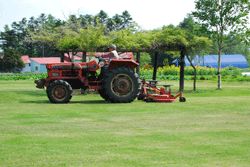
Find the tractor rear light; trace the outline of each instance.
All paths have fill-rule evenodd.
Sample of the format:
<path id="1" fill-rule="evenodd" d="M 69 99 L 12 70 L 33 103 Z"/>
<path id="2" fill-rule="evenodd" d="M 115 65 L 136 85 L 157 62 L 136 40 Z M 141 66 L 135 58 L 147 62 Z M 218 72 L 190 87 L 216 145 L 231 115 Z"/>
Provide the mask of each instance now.
<path id="1" fill-rule="evenodd" d="M 53 72 L 52 75 L 52 77 L 58 77 L 60 74 L 56 72 Z"/>

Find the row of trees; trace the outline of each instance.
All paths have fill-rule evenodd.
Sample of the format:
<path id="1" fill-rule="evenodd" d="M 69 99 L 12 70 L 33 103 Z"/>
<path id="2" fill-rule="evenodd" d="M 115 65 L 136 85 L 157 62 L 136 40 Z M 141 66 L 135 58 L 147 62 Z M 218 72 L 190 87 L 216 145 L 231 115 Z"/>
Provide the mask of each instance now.
<path id="1" fill-rule="evenodd" d="M 37 56 L 49 56 L 57 54 L 57 48 L 49 43 L 44 43 L 46 37 L 54 34 L 58 32 L 62 29 L 66 31 L 69 30 L 76 31 L 76 33 L 79 29 L 83 29 L 90 26 L 94 26 L 101 25 L 105 26 L 105 31 L 107 32 L 114 31 L 122 29 L 129 29 L 134 30 L 137 28 L 136 24 L 132 19 L 129 13 L 125 11 L 120 15 L 116 14 L 114 17 L 109 17 L 104 11 L 100 11 L 97 15 L 80 15 L 78 16 L 74 15 L 70 15 L 66 21 L 61 20 L 56 18 L 50 15 L 41 14 L 38 18 L 32 17 L 29 19 L 23 18 L 21 21 L 12 23 L 11 26 L 6 25 L 3 32 L 1 32 L 1 38 L 8 42 L 4 45 L 4 49 L 7 48 L 14 49 L 18 52 L 22 54 L 32 55 Z M 33 34 L 44 36 L 44 41 L 35 40 L 38 38 L 33 38 Z"/>
<path id="2" fill-rule="evenodd" d="M 199 23 L 204 27 L 206 27 L 211 39 L 215 40 L 214 41 L 214 48 L 218 55 L 218 89 L 221 89 L 221 54 L 231 47 L 232 49 L 235 45 L 238 50 L 237 51 L 245 52 L 249 57 L 249 46 L 250 39 L 249 32 L 249 23 L 250 1 L 248 0 L 195 0 L 196 7 L 196 11 L 192 13 Z M 246 48 L 243 47 L 248 45 Z"/>
<path id="3" fill-rule="evenodd" d="M 70 31 L 77 32 L 81 29 L 84 29 L 91 26 L 103 25 L 105 28 L 105 33 L 106 33 L 123 29 L 128 29 L 134 32 L 138 27 L 130 15 L 127 11 L 122 12 L 122 14 L 117 14 L 113 17 L 109 17 L 104 11 L 100 11 L 98 14 L 94 15 L 70 15 L 67 20 L 60 20 L 49 14 L 50 15 L 41 14 L 38 18 L 32 17 L 28 19 L 24 18 L 18 22 L 13 22 L 10 26 L 6 25 L 4 28 L 4 31 L 0 32 L 0 39 L 7 41 L 3 45 L 0 41 L 0 47 L 4 50 L 5 54 L 4 58 L 0 60 L 0 71 L 9 71 L 22 68 L 23 64 L 20 59 L 20 55 L 27 55 L 39 57 L 50 56 L 59 56 L 59 49 L 55 43 L 57 35 L 61 38 L 64 34 L 59 31 L 65 32 Z M 50 41 L 53 39 L 54 41 Z"/>
<path id="4" fill-rule="evenodd" d="M 222 53 L 243 53 L 249 56 L 249 33 L 247 25 L 250 5 L 248 0 L 239 0 L 235 1 L 221 0 L 196 0 L 196 11 L 189 15 L 177 26 L 165 26 L 160 29 L 145 31 L 141 30 L 126 10 L 121 15 L 117 14 L 111 18 L 104 11 L 100 11 L 97 15 L 70 15 L 68 19 L 64 21 L 55 18 L 51 15 L 47 16 L 43 14 L 36 18 L 32 17 L 28 20 L 24 18 L 19 22 L 14 22 L 10 27 L 6 26 L 3 32 L 1 32 L 1 37 L 7 41 L 3 48 L 7 51 L 14 51 L 18 53 L 34 56 L 44 56 L 57 55 L 59 51 L 95 51 L 107 47 L 110 43 L 115 43 L 120 50 L 124 50 L 145 51 L 150 52 L 156 50 L 165 54 L 175 56 L 179 55 L 176 50 L 184 49 L 190 63 L 195 55 L 203 55 L 209 53 L 218 53 L 219 57 L 218 66 L 218 88 L 221 89 L 220 63 L 220 57 Z M 191 64 L 195 70 L 195 65 Z"/>

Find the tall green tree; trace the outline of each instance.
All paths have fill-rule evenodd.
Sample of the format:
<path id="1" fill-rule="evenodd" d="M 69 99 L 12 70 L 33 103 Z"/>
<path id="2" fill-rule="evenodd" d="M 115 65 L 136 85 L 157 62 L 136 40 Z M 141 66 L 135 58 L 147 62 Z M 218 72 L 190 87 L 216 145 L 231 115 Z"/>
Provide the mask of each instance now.
<path id="1" fill-rule="evenodd" d="M 94 22 L 96 22 L 96 24 L 100 24 L 105 25 L 107 24 L 108 16 L 108 15 L 105 11 L 101 10 L 95 17 L 95 20 L 98 20 Z"/>
<path id="2" fill-rule="evenodd" d="M 242 40 L 242 37 L 247 38 L 249 38 L 250 36 L 249 36 L 250 34 L 247 33 L 243 35 L 241 34 L 238 36 L 233 35 L 235 34 L 229 34 L 226 36 L 224 52 L 230 54 L 241 54 L 245 57 L 248 62 L 248 65 L 250 65 L 250 41 L 244 40 Z"/>
<path id="3" fill-rule="evenodd" d="M 12 23 L 11 26 L 5 26 L 4 31 L 0 33 L 0 38 L 1 38 L 7 41 L 7 44 L 3 47 L 12 49 L 11 48 L 15 50 L 19 53 L 23 55 L 38 56 L 47 56 L 54 55 L 56 52 L 53 47 L 54 46 L 49 45 L 49 43 L 43 43 L 32 39 L 32 34 L 36 33 L 39 34 L 44 34 L 40 32 L 42 32 L 46 30 L 48 32 L 53 33 L 56 28 L 59 27 L 64 24 L 64 22 L 50 15 L 41 14 L 39 17 L 35 18 L 36 17 L 32 17 L 29 19 L 23 18 L 21 21 Z"/>
<path id="4" fill-rule="evenodd" d="M 212 42 L 209 38 L 200 36 L 197 36 L 192 34 L 188 34 L 188 38 L 190 39 L 189 44 L 187 48 L 186 56 L 191 65 L 194 70 L 193 86 L 193 90 L 196 91 L 197 86 L 196 85 L 197 75 L 197 71 L 196 67 L 192 62 L 192 61 L 196 55 L 204 55 L 208 53 L 210 48 L 211 48 Z"/>
<path id="5" fill-rule="evenodd" d="M 127 29 L 134 30 L 138 29 L 138 27 L 136 23 L 134 22 L 131 16 L 128 11 L 125 10 L 121 15 L 117 14 L 107 20 L 107 24 L 106 25 L 109 32 L 112 31 L 119 31 L 117 30 Z"/>
<path id="6" fill-rule="evenodd" d="M 201 24 L 207 28 L 211 34 L 212 37 L 216 42 L 218 58 L 218 83 L 217 88 L 220 89 L 222 88 L 221 81 L 221 57 L 223 50 L 225 47 L 225 35 L 230 33 L 235 34 L 240 34 L 247 31 L 248 19 L 250 8 L 250 4 L 249 0 L 195 0 L 195 7 L 196 11 L 193 14 L 200 24 Z"/>
<path id="7" fill-rule="evenodd" d="M 5 48 L 4 51 L 4 55 L 3 59 L 0 59 L 0 71 L 7 72 L 13 72 L 20 71 L 20 69 L 24 67 L 24 65 L 20 58 L 20 53 L 18 53 L 15 49 L 11 48 Z"/>
<path id="8" fill-rule="evenodd" d="M 57 46 L 59 50 L 64 51 L 70 50 L 74 52 L 74 51 L 81 50 L 85 52 L 90 51 L 96 51 L 96 49 L 106 47 L 104 46 L 108 46 L 109 41 L 107 37 L 105 36 L 104 32 L 104 27 L 102 26 L 95 27 L 93 26 L 87 26 L 89 27 L 79 29 L 79 32 L 71 31 L 73 30 L 65 30 L 64 35 L 64 36 L 60 38 L 61 39 L 55 41 L 56 45 Z M 56 39 L 54 38 L 52 37 L 52 39 Z"/>
<path id="9" fill-rule="evenodd" d="M 195 22 L 192 15 L 188 15 L 179 25 L 179 27 L 185 30 L 186 30 L 186 34 L 189 40 L 189 43 L 187 48 L 186 57 L 194 71 L 193 84 L 193 91 L 196 91 L 197 87 L 197 71 L 196 66 L 193 62 L 196 57 L 199 56 L 203 56 L 208 53 L 209 53 L 210 47 L 211 49 L 212 42 L 208 37 L 207 31 L 199 24 Z"/>

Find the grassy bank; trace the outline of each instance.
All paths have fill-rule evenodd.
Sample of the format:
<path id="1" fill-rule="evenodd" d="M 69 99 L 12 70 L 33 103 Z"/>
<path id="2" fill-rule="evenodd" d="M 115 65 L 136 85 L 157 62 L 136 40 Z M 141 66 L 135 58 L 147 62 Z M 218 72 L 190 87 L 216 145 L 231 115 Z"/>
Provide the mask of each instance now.
<path id="1" fill-rule="evenodd" d="M 138 101 L 128 104 L 114 104 L 106 103 L 97 95 L 78 95 L 73 97 L 71 103 L 58 105 L 49 103 L 44 91 L 35 89 L 32 81 L 28 80 L 20 81 L 0 81 L 0 166 L 49 166 L 53 167 L 60 166 L 98 166 L 102 167 L 109 166 L 119 167 L 144 166 L 184 166 L 209 166 L 250 166 L 250 105 L 249 101 L 250 95 L 250 82 L 224 82 L 222 91 L 216 90 L 216 82 L 210 81 L 199 81 L 199 89 L 195 94 L 191 90 L 192 82 L 186 82 L 186 103 L 147 103 Z M 179 82 L 171 81 L 176 89 Z"/>

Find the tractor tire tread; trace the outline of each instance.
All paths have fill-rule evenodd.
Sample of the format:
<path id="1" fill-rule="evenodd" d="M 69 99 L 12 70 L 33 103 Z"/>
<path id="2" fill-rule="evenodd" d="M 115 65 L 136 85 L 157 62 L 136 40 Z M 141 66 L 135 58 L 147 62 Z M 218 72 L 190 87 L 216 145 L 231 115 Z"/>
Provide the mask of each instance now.
<path id="1" fill-rule="evenodd" d="M 105 93 L 105 95 L 107 99 L 107 101 L 109 101 L 113 103 L 129 103 L 131 102 L 137 97 L 139 89 L 140 82 L 139 77 L 140 76 L 131 69 L 131 68 L 124 67 L 120 67 L 111 70 L 107 73 L 104 73 L 102 88 L 102 89 Z M 110 86 L 112 79 L 116 74 L 127 74 L 132 80 L 134 88 L 133 87 L 133 92 L 128 97 L 122 98 L 118 97 L 112 93 Z"/>
<path id="2" fill-rule="evenodd" d="M 67 103 L 71 100 L 72 96 L 73 90 L 70 84 L 67 82 L 63 80 L 56 80 L 52 82 L 51 82 L 47 88 L 46 90 L 47 96 L 48 97 L 50 102 L 53 103 Z M 59 101 L 54 98 L 52 94 L 53 88 L 58 85 L 61 85 L 65 87 L 67 91 L 66 96 L 62 101 Z"/>

